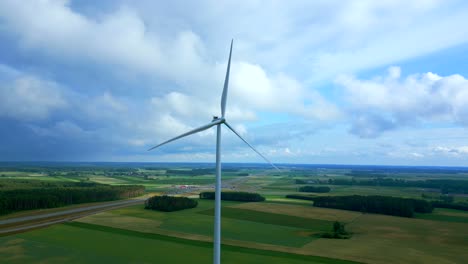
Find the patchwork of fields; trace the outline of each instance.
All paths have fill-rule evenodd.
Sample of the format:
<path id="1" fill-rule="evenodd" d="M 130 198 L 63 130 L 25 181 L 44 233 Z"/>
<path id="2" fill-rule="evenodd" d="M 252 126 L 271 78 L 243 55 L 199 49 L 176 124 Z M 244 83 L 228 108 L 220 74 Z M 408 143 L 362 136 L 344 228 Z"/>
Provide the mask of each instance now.
<path id="1" fill-rule="evenodd" d="M 468 231 L 465 227 L 467 222 L 454 222 L 451 218 L 435 221 L 368 214 L 298 205 L 270 203 L 247 203 L 223 202 L 223 262 L 228 263 L 281 263 L 340 263 L 345 260 L 368 263 L 462 263 L 467 255 Z M 69 224 L 64 224 L 20 234 L 0 238 L 0 256 L 9 263 L 23 263 L 33 259 L 42 259 L 49 263 L 68 262 L 72 263 L 112 261 L 116 263 L 126 263 L 134 261 L 151 262 L 153 258 L 163 263 L 189 261 L 193 263 L 208 263 L 211 257 L 212 221 L 213 201 L 200 201 L 200 207 L 183 211 L 167 213 L 146 210 L 139 206 L 118 209 L 82 218 Z M 355 234 L 351 239 L 338 240 L 317 238 L 314 233 L 328 230 L 335 219 L 348 223 L 349 230 Z M 468 214 L 441 209 L 436 215 L 457 217 L 467 221 Z"/>
<path id="2" fill-rule="evenodd" d="M 245 203 L 222 201 L 222 263 L 447 263 L 464 263 L 468 256 L 468 212 L 438 208 L 431 214 L 416 214 L 415 218 L 407 218 L 314 207 L 311 201 L 284 198 L 286 194 L 298 193 L 294 179 L 295 175 L 274 175 L 270 172 L 262 174 L 259 170 L 242 170 L 251 176 L 237 177 L 232 173 L 225 178 L 226 188 L 259 192 L 267 198 L 266 202 Z M 168 213 L 146 210 L 140 205 L 116 209 L 84 217 L 74 221 L 27 232 L 0 237 L 0 258 L 3 263 L 136 263 L 210 263 L 212 255 L 213 217 L 213 200 L 200 200 L 197 208 Z M 108 175 L 104 173 L 86 173 L 73 177 L 61 174 L 53 176 L 37 173 L 5 172 L 5 178 L 30 179 L 40 179 L 50 181 L 76 181 L 85 180 L 109 184 L 141 184 L 147 188 L 147 192 L 170 193 L 177 189 L 172 185 L 183 184 L 210 187 L 214 178 L 208 175 L 168 177 L 148 170 L 138 177 L 130 175 Z M 425 190 L 416 188 L 373 186 L 331 186 L 331 193 L 311 195 L 347 195 L 351 194 L 372 195 L 376 194 L 403 197 L 419 198 Z M 346 229 L 354 235 L 349 239 L 330 239 L 320 238 L 319 234 L 330 231 L 335 220 L 346 224 Z M 41 213 L 37 211 L 20 212 L 0 217 L 5 218 Z M 327 177 L 346 177 L 338 171 L 328 172 Z M 178 195 L 196 195 L 196 191 L 189 190 Z M 319 171 L 317 178 L 323 178 L 323 171 Z M 56 208 L 49 211 L 58 211 L 62 209 Z M 149 179 L 142 177 L 149 174 Z M 71 205 L 77 207 L 87 205 Z M 455 199 L 465 199 L 461 196 Z"/>
<path id="3" fill-rule="evenodd" d="M 53 226 L 48 228 L 0 238 L 0 256 L 9 263 L 22 263 L 39 259 L 47 263 L 60 263 L 64 262 L 77 263 L 100 263 L 104 262 L 123 263 L 135 262 L 152 263 L 180 263 L 188 261 L 192 263 L 207 263 L 211 262 L 212 246 L 211 242 L 212 232 L 212 220 L 211 211 L 213 207 L 213 201 L 200 201 L 200 207 L 179 212 L 165 213 L 145 210 L 139 205 L 89 216 L 71 223 Z M 310 232 L 325 230 L 329 221 L 298 217 L 289 219 L 287 215 L 260 212 L 235 208 L 238 203 L 225 203 L 223 208 L 228 216 L 223 219 L 223 248 L 222 259 L 224 263 L 352 263 L 336 259 L 303 254 L 299 249 L 316 238 L 309 236 Z M 260 218 L 245 219 L 247 214 L 229 217 L 229 210 L 238 213 L 244 211 Z"/>

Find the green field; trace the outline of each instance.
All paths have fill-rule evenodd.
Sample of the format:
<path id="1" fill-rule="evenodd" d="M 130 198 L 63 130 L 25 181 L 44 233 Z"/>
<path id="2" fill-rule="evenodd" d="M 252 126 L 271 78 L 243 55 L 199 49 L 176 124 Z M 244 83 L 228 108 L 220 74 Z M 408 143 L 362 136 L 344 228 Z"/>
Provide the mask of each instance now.
<path id="1" fill-rule="evenodd" d="M 467 256 L 468 234 L 466 224 L 443 220 L 436 221 L 369 214 L 306 206 L 275 203 L 247 203 L 223 202 L 224 211 L 222 224 L 223 240 L 223 263 L 341 263 L 338 259 L 344 259 L 367 263 L 463 263 Z M 212 219 L 212 201 L 201 201 L 200 207 L 183 211 L 167 213 L 146 210 L 139 206 L 128 207 L 86 217 L 72 223 L 0 238 L 0 256 L 10 263 L 22 263 L 35 259 L 44 259 L 48 263 L 71 262 L 101 263 L 112 261 L 118 263 L 138 262 L 145 263 L 155 258 L 165 263 L 171 259 L 172 263 L 181 263 L 186 260 L 196 264 L 210 262 L 211 255 Z M 354 233 L 353 238 L 339 240 L 310 237 L 313 232 L 324 228 L 335 219 L 347 223 L 348 230 Z M 437 211 L 435 215 L 441 215 L 468 218 L 468 213 L 444 209 Z M 327 257 L 322 259 L 315 256 Z"/>
<path id="2" fill-rule="evenodd" d="M 258 243 L 294 247 L 301 247 L 315 239 L 311 234 L 319 232 L 327 231 L 331 228 L 332 222 L 324 220 L 317 220 L 305 218 L 240 209 L 230 207 L 240 204 L 235 202 L 223 202 L 222 214 L 223 214 L 222 224 L 223 232 L 223 238 L 229 240 L 246 241 Z M 160 212 L 142 209 L 142 206 L 134 206 L 111 211 L 112 217 L 108 214 L 104 217 L 97 215 L 84 218 L 78 221 L 102 225 L 106 225 L 114 219 L 121 219 L 123 216 L 127 220 L 112 224 L 113 227 L 124 228 L 133 228 L 124 224 L 130 222 L 135 222 L 141 219 L 145 219 L 153 222 L 153 232 L 158 232 L 165 231 L 203 236 L 206 239 L 210 239 L 213 234 L 213 218 L 212 214 L 214 205 L 213 201 L 200 200 L 198 208 L 169 213 Z M 140 229 L 133 229 L 137 231 L 143 231 Z"/>
<path id="3" fill-rule="evenodd" d="M 467 223 L 468 225 L 468 212 L 465 212 L 457 210 L 441 208 L 436 208 L 432 214 L 417 214 L 417 218 L 437 221 L 450 222 Z"/>
<path id="4" fill-rule="evenodd" d="M 126 230 L 88 224 L 74 223 L 53 226 L 49 228 L 12 236 L 0 238 L 0 254 L 4 263 L 29 263 L 39 261 L 45 263 L 211 263 L 212 243 L 203 242 Z M 345 261 L 318 257 L 293 254 L 232 246 L 223 246 L 221 259 L 223 263 L 323 263 L 352 263 Z"/>
<path id="5" fill-rule="evenodd" d="M 468 254 L 466 250 L 468 243 L 468 231 L 465 224 L 434 221 L 380 215 L 366 214 L 359 218 L 349 225 L 349 229 L 355 233 L 351 239 L 347 240 L 318 240 L 311 243 L 304 248 L 309 250 L 310 253 L 324 256 L 328 256 L 332 255 L 339 258 L 351 259 L 371 263 L 465 263 Z"/>

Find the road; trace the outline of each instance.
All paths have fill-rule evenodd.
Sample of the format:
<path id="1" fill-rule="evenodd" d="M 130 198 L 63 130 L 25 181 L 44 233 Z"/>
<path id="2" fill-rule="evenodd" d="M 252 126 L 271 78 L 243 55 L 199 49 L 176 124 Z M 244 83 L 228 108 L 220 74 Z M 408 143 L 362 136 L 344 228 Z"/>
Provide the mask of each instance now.
<path id="1" fill-rule="evenodd" d="M 58 223 L 70 221 L 78 218 L 108 210 L 132 205 L 141 204 L 147 199 L 145 198 L 138 199 L 134 199 L 112 202 L 104 204 L 65 210 L 51 213 L 47 213 L 36 215 L 12 218 L 3 220 L 0 220 L 0 234 L 4 234 L 20 232 L 36 228 L 47 226 Z"/>

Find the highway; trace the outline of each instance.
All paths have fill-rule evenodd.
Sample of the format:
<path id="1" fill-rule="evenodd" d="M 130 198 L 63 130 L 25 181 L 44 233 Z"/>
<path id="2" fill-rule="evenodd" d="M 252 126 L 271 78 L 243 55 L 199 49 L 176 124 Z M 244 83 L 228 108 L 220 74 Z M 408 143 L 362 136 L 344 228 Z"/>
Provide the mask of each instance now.
<path id="1" fill-rule="evenodd" d="M 48 226 L 54 224 L 70 221 L 78 218 L 108 210 L 139 204 L 143 204 L 146 198 L 140 198 L 138 199 L 134 199 L 111 202 L 104 204 L 94 205 L 72 209 L 66 209 L 61 211 L 49 213 L 39 214 L 28 216 L 19 217 L 0 220 L 0 235 L 4 234 L 20 232 L 36 228 Z"/>

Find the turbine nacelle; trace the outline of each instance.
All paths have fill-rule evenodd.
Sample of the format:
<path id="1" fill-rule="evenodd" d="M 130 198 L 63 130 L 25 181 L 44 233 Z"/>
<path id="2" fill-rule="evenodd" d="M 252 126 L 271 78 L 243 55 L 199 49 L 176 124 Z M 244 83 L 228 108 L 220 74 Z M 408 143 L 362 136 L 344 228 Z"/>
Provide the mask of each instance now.
<path id="1" fill-rule="evenodd" d="M 225 122 L 225 118 L 223 117 L 213 116 L 212 122 L 214 122 L 223 121 L 220 123 L 224 123 Z"/>

